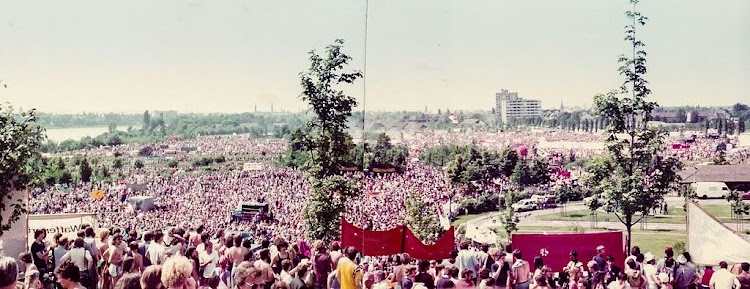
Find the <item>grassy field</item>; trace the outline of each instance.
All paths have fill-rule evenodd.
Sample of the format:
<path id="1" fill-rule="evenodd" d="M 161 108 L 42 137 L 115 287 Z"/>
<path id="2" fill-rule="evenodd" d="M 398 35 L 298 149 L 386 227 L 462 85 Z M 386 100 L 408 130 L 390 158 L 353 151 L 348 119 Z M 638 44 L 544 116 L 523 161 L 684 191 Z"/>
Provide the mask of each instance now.
<path id="1" fill-rule="evenodd" d="M 461 215 L 456 218 L 456 220 L 454 220 L 452 225 L 458 227 L 458 226 L 463 224 L 472 219 L 483 216 L 491 214 L 493 214 L 488 212 L 488 213 L 477 214 Z"/>
<path id="2" fill-rule="evenodd" d="M 550 221 L 575 221 L 588 222 L 591 217 L 591 210 L 575 210 L 566 212 L 564 217 L 561 212 L 556 212 L 537 216 L 536 219 Z M 670 223 L 681 224 L 686 222 L 686 212 L 681 208 L 672 207 L 674 208 L 670 208 L 669 215 L 664 215 L 650 216 L 645 220 L 650 223 Z M 721 221 L 728 223 L 736 222 L 730 218 L 730 207 L 727 203 L 726 205 L 707 205 L 703 206 L 708 212 L 716 217 Z M 618 222 L 617 216 L 601 211 L 597 212 L 597 220 L 600 222 Z"/>
<path id="3" fill-rule="evenodd" d="M 669 246 L 673 246 L 678 242 L 687 242 L 687 235 L 685 230 L 633 230 L 632 235 L 633 240 L 632 245 L 640 247 L 642 252 L 653 252 L 656 256 L 658 252 L 663 252 L 665 247 Z M 544 226 L 545 227 L 529 226 L 519 227 L 519 233 L 530 232 L 567 232 L 572 231 L 573 228 Z M 598 231 L 603 231 L 603 229 L 582 228 L 587 232 Z"/>

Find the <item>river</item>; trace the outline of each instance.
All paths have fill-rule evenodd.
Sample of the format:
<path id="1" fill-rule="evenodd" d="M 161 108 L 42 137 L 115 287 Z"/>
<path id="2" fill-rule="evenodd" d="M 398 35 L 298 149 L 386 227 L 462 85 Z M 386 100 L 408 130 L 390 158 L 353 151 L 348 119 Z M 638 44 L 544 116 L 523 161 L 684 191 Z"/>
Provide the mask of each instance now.
<path id="1" fill-rule="evenodd" d="M 89 136 L 93 138 L 104 133 L 108 131 L 108 127 L 104 126 L 105 127 L 94 127 L 72 128 L 59 128 L 47 129 L 46 132 L 48 139 L 57 142 L 61 142 L 70 139 L 76 140 L 77 141 L 84 137 Z"/>

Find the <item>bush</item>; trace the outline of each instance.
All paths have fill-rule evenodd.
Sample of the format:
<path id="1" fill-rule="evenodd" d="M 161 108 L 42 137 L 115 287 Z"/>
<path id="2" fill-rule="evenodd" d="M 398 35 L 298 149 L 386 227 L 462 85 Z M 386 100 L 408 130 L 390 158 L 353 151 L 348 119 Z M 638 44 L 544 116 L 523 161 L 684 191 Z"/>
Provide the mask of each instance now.
<path id="1" fill-rule="evenodd" d="M 133 166 L 136 169 L 140 169 L 144 167 L 145 165 L 142 160 L 138 159 L 134 161 Z"/>
<path id="2" fill-rule="evenodd" d="M 481 195 L 480 197 L 476 198 L 467 199 L 462 202 L 460 207 L 466 209 L 469 214 L 475 214 L 493 211 L 498 211 L 501 205 L 504 206 L 504 198 L 500 198 L 499 194 L 491 194 L 487 195 Z"/>
<path id="3" fill-rule="evenodd" d="M 176 168 L 178 165 L 178 161 L 176 160 L 171 160 L 167 162 L 167 166 L 171 168 Z"/>

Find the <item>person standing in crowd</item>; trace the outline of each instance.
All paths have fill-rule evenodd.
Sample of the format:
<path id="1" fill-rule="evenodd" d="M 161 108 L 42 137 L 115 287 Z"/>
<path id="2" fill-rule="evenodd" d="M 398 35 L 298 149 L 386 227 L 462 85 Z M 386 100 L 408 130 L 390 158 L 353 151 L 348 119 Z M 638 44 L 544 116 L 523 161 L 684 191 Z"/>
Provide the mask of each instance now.
<path id="1" fill-rule="evenodd" d="M 615 281 L 621 272 L 621 268 L 615 265 L 615 260 L 614 256 L 610 255 L 606 259 L 607 261 L 606 265 L 604 269 L 606 273 L 606 284 L 608 284 Z"/>
<path id="2" fill-rule="evenodd" d="M 710 280 L 712 277 L 714 273 L 713 267 L 711 266 L 707 266 L 704 271 L 701 277 L 701 287 L 704 289 L 710 289 Z"/>
<path id="3" fill-rule="evenodd" d="M 739 281 L 741 286 L 740 289 L 750 289 L 750 264 L 746 262 L 744 262 L 740 264 L 742 272 L 737 276 L 738 281 Z"/>
<path id="4" fill-rule="evenodd" d="M 218 253 L 213 250 L 213 243 L 209 242 L 205 242 L 205 250 L 199 254 L 200 267 L 203 268 L 201 279 L 200 284 L 205 285 L 210 278 L 214 276 L 215 270 L 217 266 L 219 259 Z"/>
<path id="5" fill-rule="evenodd" d="M 676 260 L 678 264 L 676 269 L 674 272 L 674 289 L 692 289 L 699 280 L 698 274 L 695 269 L 690 267 L 686 265 L 687 260 L 682 254 Z"/>
<path id="6" fill-rule="evenodd" d="M 331 245 L 330 254 L 333 264 L 333 268 L 338 268 L 338 262 L 339 260 L 343 255 L 341 251 L 340 243 L 338 241 L 334 241 Z"/>
<path id="7" fill-rule="evenodd" d="M 137 271 L 138 273 L 143 272 L 144 268 L 145 268 L 143 255 L 142 255 L 138 252 L 139 248 L 139 245 L 137 241 L 133 241 L 128 244 L 128 251 L 126 254 L 127 257 L 133 258 L 134 262 L 134 267 Z"/>
<path id="8" fill-rule="evenodd" d="M 261 279 L 264 284 L 264 288 L 269 289 L 273 283 L 275 279 L 275 277 L 271 267 L 270 250 L 268 249 L 263 249 L 258 252 L 259 258 L 254 264 L 254 266 L 257 270 L 261 272 Z"/>
<path id="9" fill-rule="evenodd" d="M 272 269 L 275 274 L 280 274 L 282 270 L 281 264 L 283 260 L 287 260 L 294 261 L 294 255 L 288 251 L 289 247 L 288 243 L 284 240 L 279 240 L 276 246 L 277 250 L 276 254 L 273 257 L 271 261 Z"/>
<path id="10" fill-rule="evenodd" d="M 467 268 L 462 271 L 459 270 L 461 278 L 456 284 L 455 283 L 457 289 L 466 289 L 473 288 L 475 287 L 474 278 L 474 274 L 472 270 Z"/>
<path id="11" fill-rule="evenodd" d="M 69 241 L 67 237 L 62 237 L 58 240 L 57 245 L 53 250 L 53 262 L 52 266 L 55 270 L 58 267 L 61 262 L 62 257 L 68 252 Z"/>
<path id="12" fill-rule="evenodd" d="M 606 251 L 604 245 L 600 245 L 596 247 L 597 254 L 591 259 L 596 262 L 599 269 L 600 270 L 604 270 L 604 269 L 606 265 Z"/>
<path id="13" fill-rule="evenodd" d="M 480 251 L 476 252 L 476 256 L 478 261 L 479 261 L 480 267 L 478 272 L 481 272 L 482 269 L 486 269 L 489 270 L 491 265 L 495 262 L 494 261 L 489 255 L 489 251 L 490 247 L 488 244 L 482 244 L 480 247 Z"/>
<path id="14" fill-rule="evenodd" d="M 84 289 L 80 282 L 80 271 L 78 267 L 73 263 L 69 261 L 61 263 L 59 267 L 54 271 L 57 277 L 58 283 L 65 289 Z"/>
<path id="15" fill-rule="evenodd" d="M 643 270 L 644 276 L 648 283 L 648 289 L 658 289 L 659 287 L 658 271 L 656 268 L 655 263 L 656 263 L 654 255 L 650 251 L 644 255 L 644 261 Z"/>
<path id="16" fill-rule="evenodd" d="M 112 244 L 104 255 L 107 256 L 108 262 L 108 272 L 112 280 L 112 284 L 117 284 L 117 282 L 123 273 L 121 268 L 122 264 L 123 254 L 122 241 L 123 237 L 119 234 L 113 236 L 113 240 Z"/>
<path id="17" fill-rule="evenodd" d="M 226 251 L 227 256 L 229 257 L 232 263 L 232 268 L 230 276 L 230 282 L 229 287 L 234 289 L 234 275 L 240 263 L 244 261 L 245 255 L 250 251 L 242 245 L 243 239 L 241 235 L 235 235 L 233 239 L 234 246 L 230 248 Z"/>
<path id="18" fill-rule="evenodd" d="M 39 271 L 38 267 L 33 263 L 32 254 L 28 252 L 24 252 L 19 254 L 19 262 L 20 260 L 22 267 L 23 265 L 22 272 L 22 273 L 26 273 L 32 271 Z"/>
<path id="19" fill-rule="evenodd" d="M 150 260 L 146 257 L 145 257 L 153 238 L 153 234 L 152 231 L 146 231 L 143 236 L 143 240 L 139 243 L 138 244 L 137 253 L 141 255 L 143 258 L 142 257 L 143 263 L 143 268 L 145 268 L 151 265 L 151 264 Z"/>
<path id="20" fill-rule="evenodd" d="M 672 248 L 673 247 L 666 247 L 664 253 L 665 253 L 665 257 L 657 262 L 657 271 L 660 272 L 664 272 L 669 274 L 670 270 L 672 273 L 676 268 L 676 262 L 674 262 L 674 252 Z"/>
<path id="21" fill-rule="evenodd" d="M 418 269 L 419 273 L 415 277 L 415 283 L 421 283 L 428 289 L 435 289 L 435 279 L 428 271 L 430 268 L 430 261 L 424 260 L 419 262 Z"/>
<path id="22" fill-rule="evenodd" d="M 414 286 L 417 268 L 411 265 L 406 265 L 404 268 L 404 277 L 399 281 L 402 289 L 412 289 Z"/>
<path id="23" fill-rule="evenodd" d="M 0 257 L 0 289 L 15 289 L 18 281 L 19 273 L 19 269 L 16 262 L 13 258 L 7 257 Z"/>
<path id="24" fill-rule="evenodd" d="M 519 249 L 515 249 L 513 253 L 514 262 L 511 268 L 512 274 L 510 285 L 517 289 L 528 289 L 530 285 L 529 283 L 531 276 L 530 267 L 529 263 L 522 258 L 522 253 Z"/>
<path id="25" fill-rule="evenodd" d="M 464 241 L 459 245 L 459 249 L 458 255 L 456 259 L 456 267 L 458 268 L 460 276 L 463 276 L 463 271 L 472 271 L 471 279 L 476 279 L 476 274 L 474 274 L 480 266 L 480 263 L 476 256 L 473 252 L 469 250 L 469 241 Z"/>
<path id="26" fill-rule="evenodd" d="M 153 242 L 148 246 L 147 251 L 145 255 L 151 264 L 156 265 L 162 265 L 165 260 L 164 256 L 166 248 L 163 244 L 163 240 L 164 234 L 160 231 L 156 231 L 153 236 Z"/>
<path id="27" fill-rule="evenodd" d="M 495 287 L 504 288 L 506 287 L 508 283 L 511 270 L 511 263 L 506 260 L 506 255 L 497 248 L 490 249 L 490 254 L 494 260 L 494 262 L 490 268 L 491 277 L 495 280 Z"/>
<path id="28" fill-rule="evenodd" d="M 362 273 L 359 269 L 357 265 L 354 261 L 357 256 L 358 252 L 355 247 L 350 246 L 345 249 L 344 254 L 339 260 L 338 262 L 336 278 L 340 284 L 341 289 L 361 289 L 362 285 L 361 278 L 362 280 Z"/>
<path id="29" fill-rule="evenodd" d="M 607 285 L 607 289 L 631 289 L 630 285 L 628 281 L 628 277 L 624 272 L 620 272 L 617 276 L 615 281 L 612 282 Z"/>
<path id="30" fill-rule="evenodd" d="M 142 289 L 140 285 L 140 281 L 141 275 L 138 273 L 125 273 L 118 281 L 115 285 L 114 289 Z"/>
<path id="31" fill-rule="evenodd" d="M 153 265 L 146 267 L 141 277 L 140 283 L 142 289 L 163 289 L 161 281 L 161 265 Z"/>
<path id="32" fill-rule="evenodd" d="M 314 258 L 312 263 L 313 267 L 314 276 L 313 289 L 326 289 L 327 277 L 333 270 L 333 262 L 331 258 L 331 255 L 327 252 L 325 244 L 322 240 L 318 240 L 313 243 L 313 245 L 315 252 Z"/>
<path id="33" fill-rule="evenodd" d="M 533 286 L 532 284 L 530 288 L 531 289 L 551 289 L 551 288 L 548 283 L 546 277 L 542 275 L 540 275 L 535 277 Z"/>
<path id="34" fill-rule="evenodd" d="M 409 267 L 410 265 L 411 260 L 411 256 L 407 253 L 402 253 L 403 254 L 399 255 L 401 263 L 401 264 L 396 266 L 393 270 L 394 277 L 394 281 L 399 282 L 400 282 L 404 279 L 406 274 L 405 269 Z"/>
<path id="35" fill-rule="evenodd" d="M 73 263 L 76 267 L 80 269 L 81 271 L 79 275 L 81 282 L 86 286 L 91 286 L 93 281 L 92 275 L 94 270 L 94 264 L 93 259 L 89 251 L 84 248 L 85 243 L 83 238 L 78 237 L 73 243 L 73 248 L 60 258 L 58 266 L 63 263 L 68 261 Z"/>
<path id="36" fill-rule="evenodd" d="M 647 280 L 646 280 L 637 264 L 636 260 L 631 258 L 626 264 L 626 268 L 625 272 L 627 276 L 627 281 L 630 288 L 635 289 L 646 289 L 648 284 Z"/>
<path id="37" fill-rule="evenodd" d="M 193 289 L 197 288 L 197 282 L 192 277 L 193 266 L 187 258 L 183 256 L 175 256 L 167 259 L 162 267 L 161 277 L 161 281 L 164 287 L 168 289 Z"/>
<path id="38" fill-rule="evenodd" d="M 714 272 L 710 279 L 709 284 L 710 289 L 728 289 L 739 288 L 742 286 L 736 276 L 727 270 L 728 265 L 725 261 L 721 261 L 719 264 L 720 269 Z"/>
<path id="39" fill-rule="evenodd" d="M 45 229 L 36 229 L 34 235 L 35 240 L 31 245 L 30 251 L 33 259 L 34 266 L 35 265 L 39 271 L 43 273 L 48 272 L 48 268 L 47 266 L 49 259 L 49 254 L 47 254 L 47 247 L 44 240 L 45 240 L 47 234 Z"/>
<path id="40" fill-rule="evenodd" d="M 307 265 L 303 265 L 305 266 L 299 266 L 296 273 L 296 277 L 292 279 L 290 283 L 289 284 L 289 288 L 292 289 L 309 289 L 305 281 L 305 277 L 306 277 L 308 272 Z M 284 261 L 289 261 L 291 266 L 291 260 L 286 260 Z"/>

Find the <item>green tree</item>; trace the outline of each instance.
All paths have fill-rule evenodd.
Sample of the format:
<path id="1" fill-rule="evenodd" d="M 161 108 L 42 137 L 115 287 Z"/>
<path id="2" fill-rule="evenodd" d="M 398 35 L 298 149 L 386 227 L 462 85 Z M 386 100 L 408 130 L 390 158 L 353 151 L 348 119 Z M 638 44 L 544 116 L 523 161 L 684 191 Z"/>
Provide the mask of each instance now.
<path id="1" fill-rule="evenodd" d="M 146 110 L 143 115 L 143 131 L 146 132 L 150 132 L 151 128 L 152 128 L 151 119 L 150 115 L 148 110 Z"/>
<path id="2" fill-rule="evenodd" d="M 117 124 L 115 123 L 110 123 L 108 127 L 108 132 L 109 134 L 113 134 L 115 133 L 117 128 Z"/>
<path id="3" fill-rule="evenodd" d="M 511 239 L 511 233 L 519 230 L 517 228 L 519 220 L 514 208 L 512 206 L 515 200 L 515 192 L 510 191 L 505 194 L 504 208 L 500 215 L 501 221 L 509 240 Z"/>
<path id="4" fill-rule="evenodd" d="M 93 171 L 87 159 L 83 158 L 80 163 L 79 166 L 79 172 L 81 179 L 81 181 L 85 182 L 89 182 L 91 178 Z"/>
<path id="5" fill-rule="evenodd" d="M 726 155 L 725 151 L 720 149 L 715 152 L 715 156 L 713 160 L 713 164 L 716 165 L 728 165 L 730 164 L 728 160 L 726 159 L 725 155 Z"/>
<path id="6" fill-rule="evenodd" d="M 41 175 L 34 166 L 35 158 L 38 162 L 38 150 L 45 138 L 43 130 L 37 123 L 38 120 L 35 109 L 18 115 L 14 113 L 13 106 L 0 104 L 0 142 L 0 179 L 0 213 L 11 212 L 7 219 L 0 215 L 0 237 L 6 231 L 10 230 L 14 223 L 20 219 L 21 215 L 28 212 L 23 199 L 14 199 L 12 195 L 13 191 L 25 189 Z"/>
<path id="7" fill-rule="evenodd" d="M 523 188 L 531 183 L 532 176 L 527 163 L 525 159 L 521 159 L 516 165 L 510 178 L 512 183 L 518 188 Z"/>
<path id="8" fill-rule="evenodd" d="M 115 158 L 113 161 L 113 163 L 112 167 L 115 169 L 120 169 L 124 166 L 123 165 L 122 159 L 119 158 Z"/>
<path id="9" fill-rule="evenodd" d="M 644 77 L 647 72 L 646 63 L 646 52 L 642 49 L 645 45 L 637 36 L 636 32 L 638 28 L 645 25 L 646 17 L 636 10 L 639 0 L 630 0 L 633 8 L 625 14 L 633 23 L 626 26 L 626 39 L 632 48 L 632 54 L 629 58 L 621 54 L 619 61 L 622 65 L 618 71 L 624 76 L 625 80 L 619 90 L 594 97 L 598 114 L 610 122 L 607 131 L 608 137 L 605 145 L 607 156 L 611 158 L 614 169 L 605 176 L 598 176 L 603 180 L 595 189 L 600 192 L 606 204 L 610 206 L 618 220 L 626 226 L 628 241 L 628 252 L 631 246 L 632 226 L 640 221 L 645 216 L 648 209 L 676 186 L 679 177 L 677 173 L 681 166 L 679 160 L 673 157 L 664 157 L 663 153 L 666 147 L 665 140 L 665 133 L 647 127 L 647 122 L 652 119 L 651 113 L 658 104 L 645 100 L 651 92 Z M 624 134 L 628 136 L 620 140 L 617 134 Z"/>
<path id="10" fill-rule="evenodd" d="M 308 104 L 316 116 L 307 123 L 309 130 L 305 139 L 310 140 L 302 144 L 310 156 L 304 166 L 311 181 L 310 201 L 305 208 L 305 217 L 308 227 L 307 234 L 312 239 L 332 240 L 339 235 L 340 219 L 345 211 L 345 205 L 352 196 L 358 195 L 361 190 L 359 183 L 336 175 L 344 158 L 351 149 L 353 144 L 347 141 L 350 137 L 346 131 L 348 127 L 347 120 L 352 114 L 352 109 L 358 104 L 355 99 L 335 87 L 340 84 L 350 84 L 362 76 L 361 72 L 340 72 L 351 62 L 351 57 L 341 51 L 344 41 L 339 39 L 326 48 L 325 58 L 314 51 L 309 52 L 310 68 L 300 75 L 303 92 L 300 98 Z"/>
<path id="11" fill-rule="evenodd" d="M 138 159 L 136 159 L 133 163 L 133 168 L 138 169 L 140 169 L 144 167 L 145 165 L 142 160 Z"/>
<path id="12" fill-rule="evenodd" d="M 405 217 L 404 222 L 421 241 L 425 243 L 434 243 L 443 231 L 437 215 L 428 213 L 429 211 L 428 204 L 421 195 L 411 192 L 405 203 L 407 214 Z"/>

